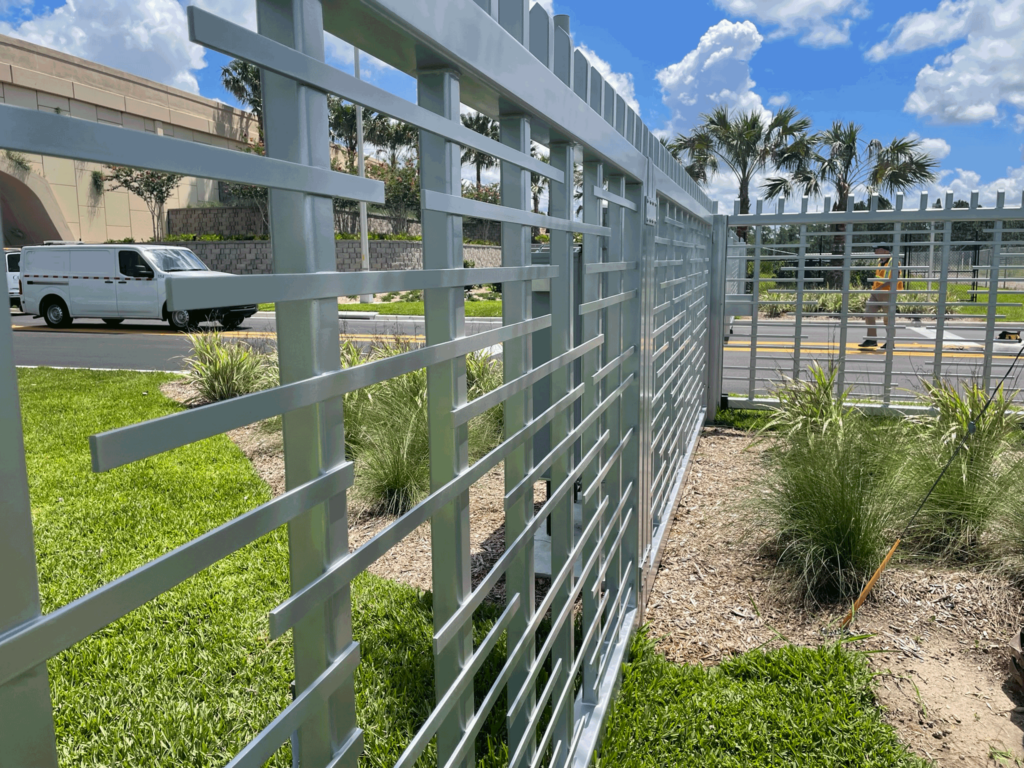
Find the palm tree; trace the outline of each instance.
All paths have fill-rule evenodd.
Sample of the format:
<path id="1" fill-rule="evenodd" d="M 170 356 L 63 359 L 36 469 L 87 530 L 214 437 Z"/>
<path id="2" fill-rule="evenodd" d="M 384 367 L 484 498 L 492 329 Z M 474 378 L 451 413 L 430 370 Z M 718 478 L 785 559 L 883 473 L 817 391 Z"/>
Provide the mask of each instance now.
<path id="1" fill-rule="evenodd" d="M 862 126 L 835 121 L 830 128 L 809 137 L 792 151 L 779 158 L 778 167 L 789 174 L 767 179 L 762 189 L 768 198 L 789 197 L 797 192 L 811 196 L 820 196 L 830 188 L 835 194 L 832 211 L 846 211 L 849 195 L 861 186 L 870 192 L 893 196 L 937 179 L 938 162 L 920 150 L 920 140 L 907 138 L 895 138 L 886 146 L 876 139 L 866 140 L 861 138 Z"/>
<path id="2" fill-rule="evenodd" d="M 462 165 L 473 165 L 476 170 L 476 187 L 479 192 L 482 187 L 482 170 L 497 166 L 497 161 L 493 156 L 471 148 L 465 148 L 462 153 L 461 160 Z M 481 113 L 465 114 L 460 115 L 464 126 L 487 137 L 497 141 L 499 137 L 499 128 L 497 123 Z"/>
<path id="3" fill-rule="evenodd" d="M 263 132 L 262 101 L 260 71 L 258 67 L 242 60 L 235 59 L 222 68 L 222 84 L 226 91 L 236 98 L 239 102 L 249 107 L 256 119 L 260 137 L 262 138 Z"/>
<path id="4" fill-rule="evenodd" d="M 866 188 L 869 192 L 892 196 L 937 179 L 937 161 L 921 151 L 919 139 L 895 138 L 886 146 L 876 139 L 866 140 L 861 137 L 863 127 L 852 122 L 835 121 L 830 127 L 811 136 L 780 158 L 776 165 L 787 174 L 767 179 L 763 188 L 767 198 L 789 197 L 796 193 L 817 197 L 831 189 L 835 197 L 831 211 L 845 211 L 851 194 L 858 188 Z M 831 260 L 832 271 L 823 275 L 827 288 L 837 287 L 841 280 L 841 260 Z M 833 253 L 842 253 L 844 236 L 838 234 L 833 239 Z M 846 231 L 846 224 L 839 224 L 834 226 L 837 233 Z"/>
<path id="5" fill-rule="evenodd" d="M 354 174 L 356 170 L 358 147 L 356 107 L 352 104 L 345 104 L 340 98 L 330 97 L 329 102 L 330 128 L 331 138 L 335 141 L 340 142 L 346 151 L 346 164 L 348 173 Z M 372 110 L 363 108 L 364 126 L 372 125 L 378 118 Z"/>
<path id="6" fill-rule="evenodd" d="M 377 154 L 383 156 L 392 169 L 397 169 L 406 156 L 406 151 L 412 149 L 414 153 L 418 145 L 419 133 L 418 129 L 407 123 L 389 118 L 383 115 L 376 115 L 373 119 L 365 122 L 366 130 L 366 140 L 377 147 Z"/>
<path id="7" fill-rule="evenodd" d="M 801 118 L 794 107 L 784 108 L 768 119 L 760 112 L 741 112 L 731 115 L 727 106 L 719 106 L 710 114 L 700 115 L 703 122 L 688 135 L 679 134 L 665 145 L 677 157 L 685 154 L 686 170 L 698 183 L 705 184 L 719 173 L 724 164 L 735 176 L 739 186 L 740 214 L 749 213 L 750 205 L 749 187 L 754 175 L 776 165 L 783 156 L 803 140 L 811 124 L 810 118 Z M 737 230 L 739 236 L 745 239 L 745 231 Z"/>

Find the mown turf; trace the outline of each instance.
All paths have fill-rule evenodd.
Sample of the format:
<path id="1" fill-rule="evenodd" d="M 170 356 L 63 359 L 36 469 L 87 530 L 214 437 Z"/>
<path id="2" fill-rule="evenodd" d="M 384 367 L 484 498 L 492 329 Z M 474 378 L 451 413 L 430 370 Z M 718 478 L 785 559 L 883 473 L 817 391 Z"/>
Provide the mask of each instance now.
<path id="1" fill-rule="evenodd" d="M 863 657 L 834 645 L 813 649 L 788 646 L 768 652 L 752 651 L 713 667 L 673 664 L 660 655 L 643 632 L 635 638 L 619 695 L 610 715 L 597 768 L 675 768 L 715 766 L 719 768 L 751 768 L 784 766 L 882 768 L 926 768 L 930 763 L 913 755 L 899 742 L 893 729 L 882 722 L 871 688 L 871 673 Z"/>
<path id="2" fill-rule="evenodd" d="M 424 315 L 424 302 L 398 301 L 389 303 L 373 304 L 339 304 L 339 311 L 362 312 L 375 312 L 385 315 Z M 465 306 L 465 316 L 470 317 L 502 317 L 502 301 L 482 301 L 466 301 Z M 259 311 L 274 311 L 275 304 L 259 304 Z"/>
<path id="3" fill-rule="evenodd" d="M 267 613 L 288 594 L 287 534 L 281 528 L 76 645 L 48 663 L 61 766 L 221 766 L 287 705 L 293 672 L 290 634 L 270 643 L 267 632 Z M 90 471 L 87 435 L 174 412 L 180 408 L 158 392 L 167 375 L 34 369 L 19 372 L 42 601 L 47 613 L 269 498 L 269 491 L 237 448 L 223 435 L 97 476 Z M 434 706 L 431 595 L 366 574 L 353 582 L 353 625 L 362 660 L 357 672 L 358 711 L 367 751 L 361 762 L 368 766 L 391 766 Z M 500 764 L 504 751 L 504 700 L 477 741 L 482 764 Z M 504 638 L 478 676 L 478 701 L 504 663 Z M 479 642 L 498 615 L 495 606 L 483 605 L 476 614 L 475 633 Z M 290 752 L 286 745 L 268 765 L 290 767 Z M 430 763 L 431 746 L 421 764 Z"/>

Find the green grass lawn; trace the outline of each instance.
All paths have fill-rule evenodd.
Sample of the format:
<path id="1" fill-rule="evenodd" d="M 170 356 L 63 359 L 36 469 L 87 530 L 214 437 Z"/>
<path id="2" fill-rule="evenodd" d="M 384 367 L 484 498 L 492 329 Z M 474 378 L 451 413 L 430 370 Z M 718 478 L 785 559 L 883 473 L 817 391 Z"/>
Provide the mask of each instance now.
<path id="1" fill-rule="evenodd" d="M 635 639 L 618 698 L 610 714 L 598 768 L 677 768 L 715 766 L 719 768 L 753 768 L 782 766 L 883 768 L 925 768 L 932 763 L 912 755 L 898 740 L 894 730 L 882 721 L 871 687 L 872 674 L 863 656 L 834 645 L 813 649 L 788 646 L 768 652 L 752 651 L 713 667 L 671 664 L 653 648 L 653 642 L 642 634 Z"/>
<path id="2" fill-rule="evenodd" d="M 62 653 L 48 663 L 61 766 L 221 766 L 287 705 L 293 672 L 289 634 L 271 643 L 267 633 L 267 612 L 289 593 L 287 535 L 279 529 Z M 91 473 L 87 439 L 90 434 L 175 412 L 180 407 L 158 393 L 165 374 L 24 369 L 19 372 L 42 601 L 47 613 L 268 499 L 269 491 L 234 444 L 223 435 L 100 475 Z M 796 765 L 919 766 L 878 718 L 863 659 L 834 648 L 749 653 L 713 669 L 670 664 L 642 639 L 637 640 L 608 729 L 600 766 Z M 353 581 L 353 625 L 362 660 L 356 674 L 358 716 L 367 749 L 359 765 L 390 768 L 433 707 L 432 595 L 366 574 Z M 501 697 L 476 742 L 478 766 L 506 766 L 505 696 Z M 474 680 L 478 705 L 506 659 L 504 636 Z M 484 603 L 473 616 L 477 644 L 498 617 L 498 607 Z M 289 767 L 290 750 L 286 744 L 267 765 Z M 437 756 L 432 743 L 417 765 L 434 765 Z"/>
<path id="3" fill-rule="evenodd" d="M 287 705 L 293 672 L 289 635 L 271 643 L 267 635 L 267 612 L 288 595 L 288 542 L 283 527 L 69 649 L 48 663 L 61 766 L 221 766 Z M 87 435 L 174 412 L 180 408 L 158 392 L 167 375 L 34 369 L 19 371 L 42 601 L 46 613 L 270 498 L 269 490 L 227 436 L 220 436 L 100 475 L 91 473 Z M 354 632 L 362 647 L 357 674 L 358 709 L 367 749 L 362 765 L 391 766 L 433 706 L 431 595 L 366 574 L 353 582 Z M 477 743 L 482 765 L 505 762 L 503 701 L 495 710 Z M 477 679 L 481 699 L 505 660 L 503 638 Z M 475 629 L 478 642 L 497 618 L 498 609 L 485 603 L 477 612 Z M 290 751 L 286 745 L 268 765 L 290 767 Z M 422 764 L 432 764 L 430 746 Z"/>
<path id="4" fill-rule="evenodd" d="M 339 311 L 361 312 L 375 312 L 385 315 L 424 315 L 424 305 L 423 301 L 417 302 L 398 301 L 389 303 L 373 304 L 363 304 L 359 303 L 347 304 L 339 304 Z M 467 317 L 502 317 L 502 301 L 466 301 L 465 306 L 465 313 Z M 259 304 L 259 311 L 274 311 L 275 304 Z"/>

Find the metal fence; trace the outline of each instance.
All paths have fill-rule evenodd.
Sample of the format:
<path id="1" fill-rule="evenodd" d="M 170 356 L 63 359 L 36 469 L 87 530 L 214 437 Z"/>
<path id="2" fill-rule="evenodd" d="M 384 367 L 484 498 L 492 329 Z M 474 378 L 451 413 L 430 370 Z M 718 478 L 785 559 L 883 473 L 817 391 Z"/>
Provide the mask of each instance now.
<path id="1" fill-rule="evenodd" d="M 1005 194 L 999 193 L 995 208 L 980 208 L 976 192 L 966 207 L 956 206 L 950 192 L 940 208 L 930 207 L 924 194 L 917 210 L 905 210 L 901 194 L 892 210 L 880 210 L 876 195 L 859 211 L 852 196 L 845 211 L 834 212 L 828 197 L 821 212 L 809 212 L 806 197 L 799 212 L 786 213 L 784 202 L 768 213 L 759 199 L 754 213 L 729 216 L 728 227 L 746 235 L 746 243 L 734 237 L 723 256 L 731 276 L 724 300 L 726 315 L 731 317 L 724 339 L 721 387 L 708 395 L 724 394 L 733 407 L 766 407 L 785 377 L 803 377 L 812 364 L 835 368 L 837 390 L 849 389 L 853 398 L 886 407 L 912 408 L 922 391 L 921 380 L 947 379 L 962 384 L 974 381 L 987 391 L 996 386 L 1021 346 L 1014 334 L 1024 329 L 1021 253 L 1024 245 L 1024 207 L 1005 207 Z M 873 292 L 880 260 L 874 249 L 878 243 L 888 247 L 899 280 L 895 291 Z M 860 347 L 870 321 L 876 325 L 877 347 Z"/>
<path id="2" fill-rule="evenodd" d="M 294 735 L 296 760 L 309 768 L 355 766 L 363 747 L 353 686 L 360 650 L 351 633 L 350 581 L 424 522 L 431 525 L 436 704 L 397 764 L 412 765 L 435 736 L 439 766 L 473 765 L 475 739 L 499 697 L 508 697 L 510 766 L 585 765 L 592 759 L 633 628 L 641 613 L 671 509 L 704 417 L 712 204 L 616 92 L 572 45 L 566 16 L 551 19 L 539 5 L 505 0 L 257 0 L 258 34 L 190 6 L 191 40 L 262 68 L 266 157 L 0 105 L 0 147 L 269 187 L 275 275 L 169 280 L 169 309 L 276 301 L 281 383 L 274 389 L 92 436 L 93 470 L 102 472 L 272 416 L 283 415 L 287 492 L 60 609 L 41 616 L 10 329 L 0 328 L 0 760 L 6 766 L 56 766 L 54 728 L 46 660 L 279 526 L 288 525 L 293 594 L 268 615 L 271 638 L 293 630 L 296 699 L 233 759 L 231 766 L 260 766 Z M 383 203 L 381 183 L 329 170 L 327 96 L 331 93 L 419 127 L 424 270 L 336 274 L 332 197 Z M 354 551 L 348 545 L 346 495 L 356 471 L 344 452 L 343 394 L 424 367 L 428 383 L 430 495 Z M 336 296 L 424 289 L 426 346 L 390 358 L 341 369 Z M 505 551 L 481 584 L 471 589 L 469 488 L 497 463 L 505 462 Z M 324 64 L 325 30 L 417 78 L 417 105 Z M 473 147 L 501 160 L 501 206 L 460 197 L 460 148 Z M 502 222 L 502 267 L 462 269 L 462 216 Z M 503 324 L 466 337 L 463 286 L 480 282 L 504 283 Z M 467 403 L 465 356 L 502 343 L 505 384 Z M 469 465 L 466 422 L 499 402 L 505 405 L 505 438 L 495 450 Z M 472 614 L 502 576 L 506 579 L 507 604 L 491 632 L 474 648 Z M 551 530 L 551 586 L 543 600 L 535 600 L 534 538 L 548 522 Z M 473 678 L 504 633 L 508 659 L 478 708 L 474 703 Z M 461 104 L 500 119 L 500 143 L 461 126 Z M 550 179 L 549 215 L 530 213 L 531 172 Z M 530 227 L 551 231 L 548 264 L 531 260 Z M 583 220 L 574 217 L 573 173 L 582 162 Z M 536 513 L 530 489 L 546 477 L 551 495 Z M 547 146 L 551 164 L 530 157 L 531 139 Z M 548 615 L 552 631 L 538 647 L 535 632 Z M 573 638 L 576 605 L 582 616 L 582 643 Z M 536 681 L 546 664 L 552 675 L 541 692 Z M 547 432 L 546 453 L 533 449 L 541 430 Z M 574 258 L 574 232 L 582 241 L 578 266 Z M 548 313 L 534 311 L 546 289 Z"/>

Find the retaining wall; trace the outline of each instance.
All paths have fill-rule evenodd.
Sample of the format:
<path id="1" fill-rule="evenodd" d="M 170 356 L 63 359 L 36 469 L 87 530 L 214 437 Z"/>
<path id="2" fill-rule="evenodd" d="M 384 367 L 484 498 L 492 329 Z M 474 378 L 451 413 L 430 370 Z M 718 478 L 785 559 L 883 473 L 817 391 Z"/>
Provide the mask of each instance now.
<path id="1" fill-rule="evenodd" d="M 189 247 L 210 269 L 235 274 L 269 274 L 273 272 L 270 240 L 257 241 L 210 241 L 176 242 L 169 245 Z M 371 271 L 422 269 L 422 243 L 417 241 L 377 240 L 369 242 L 369 258 Z M 356 240 L 337 240 L 336 245 L 337 270 L 343 272 L 361 271 L 360 241 Z M 474 262 L 476 267 L 501 267 L 501 249 L 497 246 L 464 245 L 463 250 L 464 258 Z"/>

